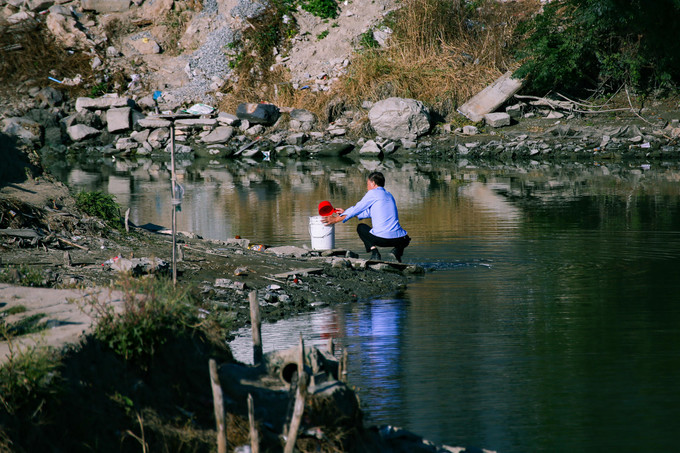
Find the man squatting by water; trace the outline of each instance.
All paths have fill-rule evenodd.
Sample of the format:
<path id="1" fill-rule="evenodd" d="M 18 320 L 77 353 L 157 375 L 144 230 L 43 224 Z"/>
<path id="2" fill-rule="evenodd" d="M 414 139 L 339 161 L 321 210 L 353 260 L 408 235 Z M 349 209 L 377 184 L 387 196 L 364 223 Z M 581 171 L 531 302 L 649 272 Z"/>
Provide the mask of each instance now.
<path id="1" fill-rule="evenodd" d="M 344 223 L 354 216 L 360 219 L 372 218 L 372 229 L 368 224 L 360 223 L 357 227 L 357 232 L 365 246 L 366 252 L 371 252 L 371 260 L 381 260 L 381 255 L 377 247 L 393 247 L 390 253 L 397 262 L 401 262 L 401 258 L 405 249 L 409 244 L 411 240 L 406 231 L 400 226 L 396 204 L 393 195 L 384 189 L 385 177 L 381 172 L 372 172 L 367 179 L 367 192 L 359 202 L 346 210 L 339 208 L 335 211 L 341 215 L 324 217 L 321 221 L 329 226 L 341 221 Z"/>

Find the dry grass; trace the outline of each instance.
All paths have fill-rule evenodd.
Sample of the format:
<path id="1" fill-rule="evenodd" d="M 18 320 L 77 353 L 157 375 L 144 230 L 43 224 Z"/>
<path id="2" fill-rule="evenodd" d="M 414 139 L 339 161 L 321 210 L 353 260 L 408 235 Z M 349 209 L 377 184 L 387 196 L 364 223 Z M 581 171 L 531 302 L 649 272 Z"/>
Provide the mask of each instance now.
<path id="1" fill-rule="evenodd" d="M 534 0 L 500 4 L 494 1 L 486 1 L 474 11 L 465 11 L 459 0 L 408 0 L 393 18 L 393 37 L 389 48 L 366 51 L 354 59 L 351 71 L 337 90 L 338 94 L 359 103 L 363 100 L 377 101 L 389 96 L 408 97 L 421 100 L 445 116 L 455 112 L 455 108 L 487 85 L 507 70 L 515 70 L 518 66 L 509 53 L 515 28 L 520 20 L 537 10 L 539 3 Z"/>
<path id="2" fill-rule="evenodd" d="M 38 86 L 45 86 L 50 75 L 60 80 L 64 78 L 73 78 L 79 73 L 85 81 L 92 79 L 92 72 L 88 55 L 82 52 L 70 53 L 56 42 L 52 36 L 46 29 L 35 26 L 26 27 L 8 26 L 0 23 L 0 92 L 6 87 L 10 87 L 14 94 L 19 82 L 32 82 Z M 60 86 L 61 89 L 76 92 L 83 88 Z"/>
<path id="3" fill-rule="evenodd" d="M 332 87 L 331 92 L 316 92 L 293 90 L 283 70 L 242 73 L 238 82 L 228 89 L 219 107 L 229 111 L 234 110 L 240 102 L 270 102 L 282 106 L 307 109 L 317 114 L 320 119 L 332 120 L 334 105 L 339 105 L 344 109 L 358 109 L 364 100 L 376 101 L 393 96 L 420 99 L 443 117 L 451 117 L 457 107 L 505 72 L 519 66 L 510 53 L 516 27 L 521 20 L 535 13 L 540 7 L 539 0 L 522 0 L 506 3 L 489 0 L 478 1 L 477 9 L 471 10 L 460 0 L 405 0 L 401 8 L 385 21 L 394 30 L 389 48 L 360 50 L 354 57 L 348 74 Z"/>
<path id="4" fill-rule="evenodd" d="M 238 83 L 232 85 L 225 91 L 226 95 L 222 99 L 218 107 L 225 111 L 236 111 L 237 105 L 243 102 L 262 103 L 271 103 L 281 107 L 304 108 L 314 113 L 322 120 L 325 116 L 325 110 L 328 103 L 328 95 L 324 93 L 314 92 L 307 90 L 293 90 L 287 70 L 278 68 L 273 71 L 263 74 L 262 78 L 245 80 L 241 78 Z"/>
<path id="5" fill-rule="evenodd" d="M 326 93 L 293 90 L 285 81 L 290 80 L 282 73 L 265 74 L 261 77 L 242 77 L 235 88 L 231 88 L 220 107 L 233 110 L 239 102 L 271 102 L 283 106 L 308 109 L 328 121 L 334 116 L 329 110 L 329 103 L 339 104 L 344 108 L 358 109 L 364 100 L 376 101 L 393 96 L 420 99 L 443 117 L 448 117 L 455 113 L 457 107 L 505 72 L 519 67 L 510 54 L 513 42 L 515 29 L 519 21 L 536 12 L 540 6 L 539 0 L 528 0 L 506 3 L 489 0 L 479 1 L 476 9 L 471 10 L 460 0 L 405 0 L 401 8 L 385 21 L 394 31 L 388 48 L 360 50 L 354 57 L 348 73 Z"/>

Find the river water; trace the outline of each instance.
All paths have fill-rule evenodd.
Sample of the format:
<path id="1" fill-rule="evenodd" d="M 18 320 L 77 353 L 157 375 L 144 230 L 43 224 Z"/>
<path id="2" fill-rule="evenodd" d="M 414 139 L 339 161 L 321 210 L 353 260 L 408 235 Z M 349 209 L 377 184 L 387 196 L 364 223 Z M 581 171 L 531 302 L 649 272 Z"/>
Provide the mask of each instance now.
<path id="1" fill-rule="evenodd" d="M 365 175 L 374 168 L 383 171 L 398 203 L 402 224 L 413 239 L 403 259 L 432 271 L 412 280 L 405 291 L 330 308 L 262 328 L 265 351 L 293 346 L 301 333 L 308 344 L 325 344 L 329 336 L 349 352 L 349 382 L 358 389 L 369 423 L 401 426 L 438 443 L 486 448 L 500 452 L 611 451 L 677 451 L 680 402 L 680 170 L 676 164 L 577 163 L 508 165 L 432 164 L 357 159 L 341 160 L 208 162 L 178 163 L 178 173 L 184 192 L 177 228 L 219 240 L 236 235 L 269 245 L 309 245 L 309 219 L 322 199 L 347 209 L 365 193 Z M 106 191 L 115 195 L 134 223 L 170 226 L 170 177 L 166 164 L 106 159 L 56 169 L 62 179 L 79 189 Z M 356 220 L 335 226 L 336 246 L 364 253 L 355 234 Z M 250 361 L 249 333 L 245 332 L 231 344 L 237 358 Z"/>

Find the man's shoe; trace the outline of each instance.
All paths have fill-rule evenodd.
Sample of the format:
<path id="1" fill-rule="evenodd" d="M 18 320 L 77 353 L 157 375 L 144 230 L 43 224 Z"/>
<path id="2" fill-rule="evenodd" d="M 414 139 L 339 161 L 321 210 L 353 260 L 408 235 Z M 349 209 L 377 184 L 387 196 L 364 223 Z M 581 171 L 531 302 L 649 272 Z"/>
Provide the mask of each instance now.
<path id="1" fill-rule="evenodd" d="M 379 253 L 378 249 L 372 249 L 372 253 L 370 259 L 379 261 L 382 260 L 380 252 Z"/>
<path id="2" fill-rule="evenodd" d="M 401 254 L 397 248 L 393 248 L 390 252 L 390 254 L 394 259 L 396 262 L 401 263 Z"/>

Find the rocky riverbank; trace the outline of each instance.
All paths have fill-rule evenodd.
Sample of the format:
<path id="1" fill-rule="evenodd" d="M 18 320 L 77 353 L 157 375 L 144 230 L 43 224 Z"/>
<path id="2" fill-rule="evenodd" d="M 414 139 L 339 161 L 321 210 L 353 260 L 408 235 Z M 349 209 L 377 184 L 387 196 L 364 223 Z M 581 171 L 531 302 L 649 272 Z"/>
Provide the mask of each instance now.
<path id="1" fill-rule="evenodd" d="M 451 123 L 435 124 L 427 108 L 415 99 L 390 98 L 373 104 L 365 103 L 366 110 L 345 110 L 336 117 L 322 118 L 307 110 L 281 107 L 270 104 L 241 104 L 236 112 L 223 112 L 204 104 L 172 109 L 150 96 L 136 100 L 122 96 L 79 98 L 74 102 L 66 101 L 58 90 L 48 87 L 35 93 L 35 100 L 43 106 L 30 109 L 21 116 L 5 117 L 1 122 L 6 147 L 26 147 L 53 154 L 97 152 L 104 156 L 148 156 L 160 162 L 168 161 L 172 149 L 179 160 L 199 158 L 270 160 L 278 158 L 309 158 L 352 155 L 382 159 L 386 157 L 438 160 L 463 160 L 473 158 L 510 160 L 597 159 L 645 159 L 674 158 L 680 156 L 680 113 L 667 106 L 646 109 L 643 116 L 627 108 L 613 114 L 569 115 L 524 103 L 509 106 L 501 121 L 486 121 L 484 125 L 466 125 L 455 129 Z"/>
<path id="2" fill-rule="evenodd" d="M 217 359 L 217 372 L 224 392 L 230 445 L 248 443 L 246 396 L 254 395 L 261 447 L 275 452 L 284 442 L 292 377 L 283 370 L 297 353 L 281 351 L 266 356 L 264 368 L 234 364 L 222 338 L 205 338 L 199 329 L 173 334 L 171 343 L 158 348 L 151 363 L 123 362 L 112 350 L 92 337 L 92 324 L 100 321 L 105 306 L 120 312 L 138 297 L 124 289 L 126 279 L 172 281 L 172 241 L 169 231 L 152 226 L 117 228 L 78 212 L 66 187 L 45 174 L 23 182 L 9 184 L 0 189 L 0 246 L 2 250 L 0 273 L 0 325 L 11 333 L 0 344 L 0 362 L 4 366 L 0 381 L 4 389 L 0 446 L 23 452 L 55 444 L 71 450 L 93 440 L 112 444 L 98 448 L 100 452 L 118 449 L 118 441 L 132 449 L 133 437 L 117 435 L 116 426 L 129 424 L 124 400 L 137 407 L 148 437 L 144 444 L 167 447 L 187 443 L 196 451 L 210 451 L 214 446 L 207 359 Z M 242 238 L 219 241 L 203 239 L 181 231 L 177 236 L 176 276 L 177 287 L 190 294 L 201 317 L 219 320 L 232 331 L 251 322 L 250 298 L 255 297 L 262 322 L 271 322 L 325 306 L 398 291 L 424 270 L 415 265 L 365 260 L 348 250 L 316 251 L 297 247 L 257 244 Z M 392 451 L 462 451 L 429 444 L 417 436 L 394 427 L 364 427 L 357 398 L 345 381 L 339 360 L 322 351 L 307 348 L 308 396 L 297 448 L 309 452 L 317 448 L 352 451 L 374 451 L 388 448 Z M 28 394 L 11 383 L 13 373 L 26 373 L 24 367 L 48 366 L 41 350 L 60 360 L 59 374 L 49 373 L 60 385 L 53 389 L 37 373 L 24 382 L 33 390 Z M 192 429 L 180 427 L 188 412 L 192 412 Z M 52 429 L 69 431 L 68 439 L 58 439 Z M 82 429 L 105 414 L 108 422 Z M 85 408 L 76 403 L 85 398 L 92 402 Z M 183 367 L 177 368 L 176 357 L 182 357 Z M 53 413 L 61 403 L 60 418 Z M 34 402 L 43 408 L 34 413 Z M 105 396 L 114 391 L 114 400 Z M 33 432 L 30 437 L 18 433 Z"/>
<path id="3" fill-rule="evenodd" d="M 48 79 L 15 77 L 0 97 L 0 144 L 5 160 L 0 172 L 0 261 L 3 281 L 44 288 L 27 292 L 3 283 L 2 321 L 13 324 L 32 318 L 49 345 L 59 348 L 89 329 L 89 317 L 77 317 L 68 300 L 83 289 L 101 288 L 130 273 L 140 282 L 152 275 L 172 276 L 172 241 L 167 229 L 152 225 L 115 228 L 76 210 L 69 190 L 44 172 L 44 158 L 59 160 L 87 154 L 109 159 L 143 156 L 155 170 L 170 171 L 172 153 L 181 166 L 192 159 L 237 159 L 248 165 L 279 159 L 312 159 L 328 156 L 352 156 L 379 160 L 456 161 L 461 167 L 479 160 L 512 162 L 631 160 L 636 166 L 678 158 L 680 153 L 678 100 L 646 100 L 644 105 L 632 105 L 628 99 L 593 106 L 560 98 L 510 97 L 481 122 L 461 117 L 444 119 L 417 99 L 395 98 L 349 103 L 330 96 L 326 107 L 317 112 L 285 105 L 243 103 L 231 111 L 219 107 L 223 87 L 235 78 L 231 64 L 239 34 L 264 10 L 259 2 L 143 0 L 128 1 L 64 0 L 0 0 L 0 21 L 7 22 L 10 38 L 44 29 L 60 44 L 59 55 L 80 56 L 88 73 L 68 78 L 53 69 Z M 17 412 L 3 411 L 1 426 L 12 426 L 11 434 L 0 432 L 0 449 L 31 451 L 30 439 L 41 439 L 66 450 L 85 448 L 103 451 L 161 446 L 194 451 L 212 451 L 214 430 L 206 364 L 209 358 L 218 358 L 230 417 L 231 438 L 244 445 L 248 439 L 246 394 L 257 391 L 256 417 L 268 433 L 268 445 L 278 446 L 292 387 L 275 373 L 233 367 L 228 353 L 201 336 L 172 340 L 145 370 L 135 369 L 98 342 L 64 350 L 62 401 L 43 395 Z M 249 324 L 248 296 L 255 290 L 263 321 L 273 321 L 321 306 L 396 292 L 424 270 L 416 266 L 366 260 L 347 250 L 317 251 L 277 244 L 262 244 L 243 238 L 208 242 L 188 232 L 179 232 L 176 267 L 178 286 L 189 288 L 207 314 L 219 313 L 233 329 Z M 294 13 L 301 30 L 287 54 L 276 55 L 274 67 L 290 70 L 289 88 L 298 92 L 329 92 L 351 63 L 351 53 L 360 35 L 370 31 L 378 44 L 389 40 L 389 28 L 374 28 L 395 5 L 390 1 L 343 3 L 333 27 L 299 9 Z M 305 451 L 479 451 L 433 445 L 393 427 L 362 427 L 355 397 L 347 385 L 333 385 L 342 391 L 346 412 L 335 412 L 322 403 L 312 409 L 315 418 L 303 427 Z M 14 61 L 28 60 L 30 49 L 19 42 L 3 41 L 0 50 Z M 335 363 L 315 384 L 342 380 Z M 16 338 L 3 344 L 5 358 L 27 338 Z M 277 381 L 267 391 L 250 384 Z M 25 311 L 6 311 L 23 304 Z M 46 381 L 58 374 L 46 372 Z"/>

